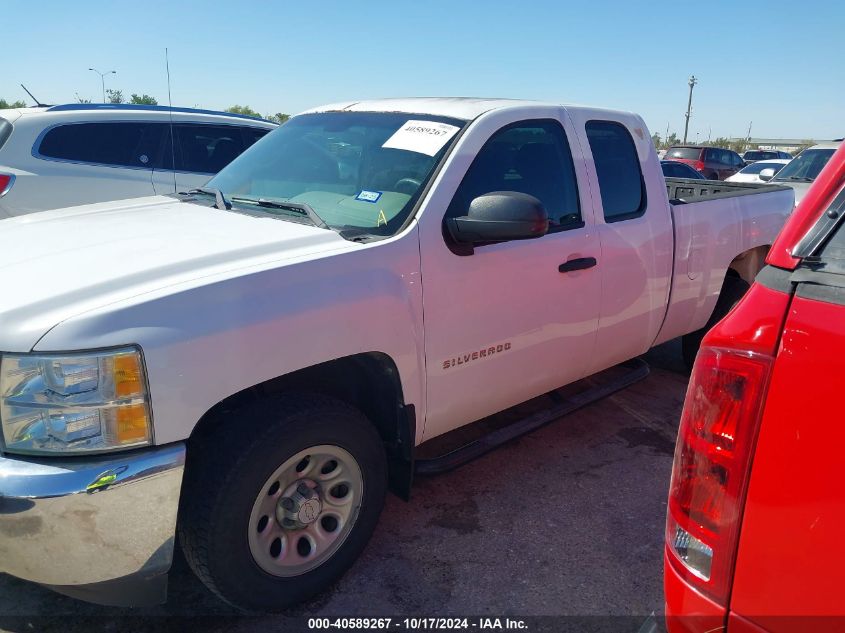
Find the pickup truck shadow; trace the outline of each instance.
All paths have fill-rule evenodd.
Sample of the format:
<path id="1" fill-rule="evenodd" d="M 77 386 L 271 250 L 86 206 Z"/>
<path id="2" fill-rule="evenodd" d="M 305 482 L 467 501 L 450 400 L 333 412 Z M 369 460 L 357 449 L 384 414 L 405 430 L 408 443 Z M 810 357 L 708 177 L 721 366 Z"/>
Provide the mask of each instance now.
<path id="1" fill-rule="evenodd" d="M 276 616 L 242 616 L 216 599 L 194 578 L 178 549 L 170 579 L 170 597 L 164 606 L 131 610 L 89 605 L 0 574 L 0 629 L 14 632 L 111 630 L 118 631 L 202 629 L 206 631 L 303 630 L 307 617 L 428 616 L 626 615 L 641 618 L 662 610 L 662 539 L 674 439 L 688 378 L 681 361 L 678 342 L 673 341 L 647 353 L 652 375 L 641 382 L 511 442 L 453 472 L 417 480 L 409 504 L 389 496 L 380 524 L 364 555 L 338 584 L 305 605 Z"/>

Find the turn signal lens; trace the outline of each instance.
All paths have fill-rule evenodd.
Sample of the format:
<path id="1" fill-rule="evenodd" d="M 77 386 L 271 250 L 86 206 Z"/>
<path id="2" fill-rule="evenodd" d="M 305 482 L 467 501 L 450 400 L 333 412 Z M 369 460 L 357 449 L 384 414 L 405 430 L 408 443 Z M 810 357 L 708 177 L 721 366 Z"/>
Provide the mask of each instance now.
<path id="1" fill-rule="evenodd" d="M 153 441 L 149 405 L 149 397 L 140 350 L 132 347 L 113 350 L 68 354 L 5 354 L 0 357 L 0 424 L 4 449 L 11 453 L 36 454 L 52 453 L 67 454 L 106 451 L 148 445 Z"/>

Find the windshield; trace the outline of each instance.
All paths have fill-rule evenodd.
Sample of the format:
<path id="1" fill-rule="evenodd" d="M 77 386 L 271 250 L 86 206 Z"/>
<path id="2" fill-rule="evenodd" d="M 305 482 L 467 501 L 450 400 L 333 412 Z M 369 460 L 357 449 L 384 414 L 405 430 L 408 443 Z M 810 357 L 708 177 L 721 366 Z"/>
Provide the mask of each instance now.
<path id="1" fill-rule="evenodd" d="M 807 149 L 795 158 L 781 170 L 773 180 L 778 181 L 801 181 L 812 182 L 819 174 L 835 151 L 835 149 Z"/>
<path id="2" fill-rule="evenodd" d="M 264 213 L 301 222 L 304 214 L 288 206 L 273 203 L 289 202 L 308 207 L 332 229 L 386 236 L 394 234 L 402 227 L 435 167 L 446 152 L 464 123 L 458 120 L 435 116 L 391 113 L 330 112 L 304 115 L 295 117 L 259 141 L 207 183 L 209 189 L 217 189 L 236 207 L 253 203 Z"/>
<path id="3" fill-rule="evenodd" d="M 680 148 L 670 148 L 667 152 L 664 158 L 668 158 L 686 160 L 698 160 L 701 154 L 701 148 L 686 148 L 682 147 Z"/>

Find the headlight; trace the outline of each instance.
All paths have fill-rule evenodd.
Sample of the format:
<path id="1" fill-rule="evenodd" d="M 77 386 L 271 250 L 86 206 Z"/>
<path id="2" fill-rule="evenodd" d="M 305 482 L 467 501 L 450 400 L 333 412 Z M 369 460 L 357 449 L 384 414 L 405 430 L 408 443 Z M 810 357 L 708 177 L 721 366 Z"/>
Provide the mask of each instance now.
<path id="1" fill-rule="evenodd" d="M 151 444 L 151 426 L 148 389 L 140 351 L 132 347 L 100 352 L 68 354 L 5 354 L 0 357 L 0 423 L 5 450 L 17 453 L 52 453 L 100 452 Z"/>

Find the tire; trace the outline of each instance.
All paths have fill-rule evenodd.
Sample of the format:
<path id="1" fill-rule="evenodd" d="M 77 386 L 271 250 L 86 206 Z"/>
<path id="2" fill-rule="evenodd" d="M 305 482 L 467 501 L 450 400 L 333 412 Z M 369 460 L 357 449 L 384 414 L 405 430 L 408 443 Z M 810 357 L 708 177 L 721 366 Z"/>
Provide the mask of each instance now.
<path id="1" fill-rule="evenodd" d="M 371 537 L 383 507 L 387 486 L 387 464 L 382 442 L 372 423 L 359 411 L 333 398 L 315 396 L 284 396 L 265 399 L 225 413 L 211 432 L 190 441 L 181 502 L 178 530 L 179 540 L 191 569 L 213 593 L 236 608 L 249 612 L 277 612 L 318 594 L 338 580 L 356 560 Z"/>
<path id="2" fill-rule="evenodd" d="M 686 367 L 691 370 L 703 338 L 707 332 L 727 314 L 745 294 L 749 288 L 749 284 L 740 278 L 730 275 L 725 277 L 719 297 L 710 318 L 703 328 L 682 336 L 682 355 Z"/>

